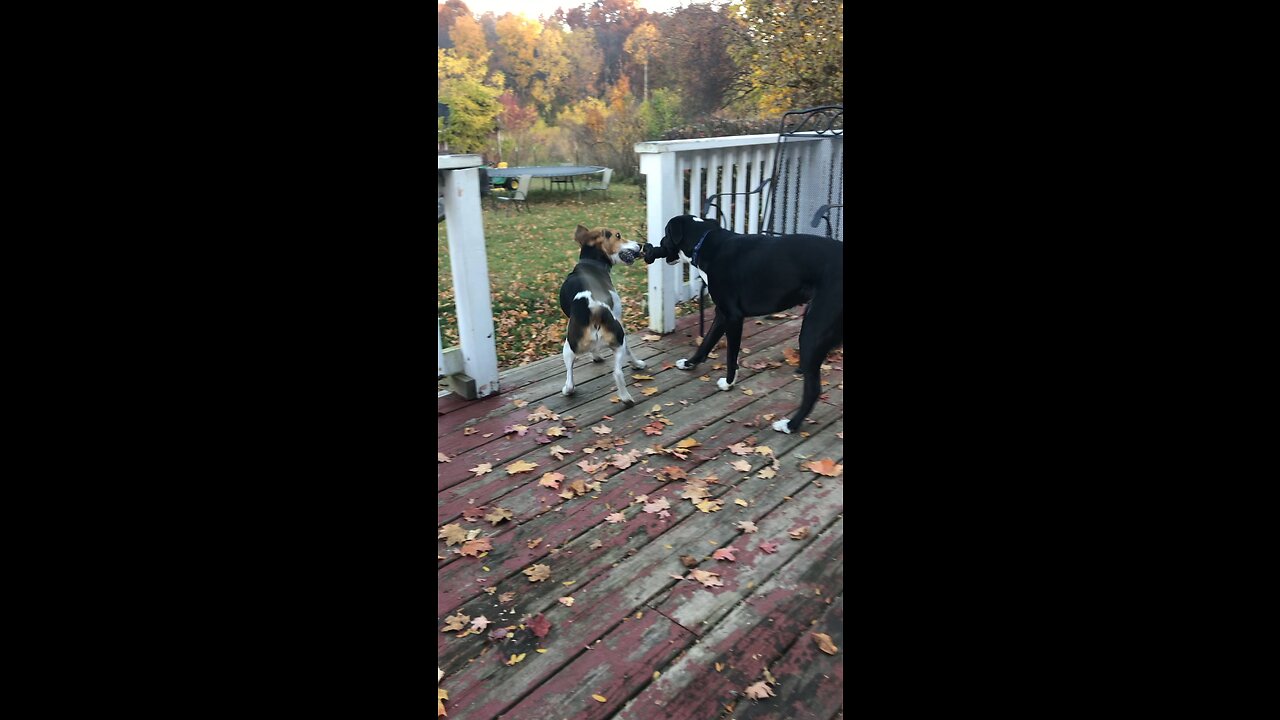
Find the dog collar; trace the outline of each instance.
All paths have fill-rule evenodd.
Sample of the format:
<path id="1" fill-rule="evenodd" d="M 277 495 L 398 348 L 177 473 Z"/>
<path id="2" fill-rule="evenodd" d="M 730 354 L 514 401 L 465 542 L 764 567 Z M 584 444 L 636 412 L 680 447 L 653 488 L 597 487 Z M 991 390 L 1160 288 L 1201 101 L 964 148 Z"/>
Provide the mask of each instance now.
<path id="1" fill-rule="evenodd" d="M 698 268 L 697 259 L 701 246 L 710 233 L 715 228 L 711 228 L 703 235 L 695 246 L 691 260 L 691 265 Z"/>

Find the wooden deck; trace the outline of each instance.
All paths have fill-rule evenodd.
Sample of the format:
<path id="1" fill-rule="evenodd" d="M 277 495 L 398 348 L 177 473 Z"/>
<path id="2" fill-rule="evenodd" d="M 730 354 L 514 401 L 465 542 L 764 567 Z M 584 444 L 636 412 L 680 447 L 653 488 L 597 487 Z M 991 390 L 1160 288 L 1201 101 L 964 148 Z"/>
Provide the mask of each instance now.
<path id="1" fill-rule="evenodd" d="M 843 358 L 839 351 L 828 360 L 823 395 L 801 433 L 777 434 L 766 419 L 784 417 L 797 407 L 802 385 L 783 353 L 798 346 L 800 318 L 747 320 L 737 385 L 723 393 L 716 386 L 723 349 L 692 373 L 674 369 L 675 360 L 692 355 L 697 315 L 682 318 L 677 331 L 654 341 L 634 333 L 628 339 L 647 369 L 626 369 L 635 408 L 613 402 L 612 355 L 603 363 L 575 363 L 576 395 L 563 398 L 564 366 L 558 355 L 504 374 L 501 394 L 470 403 L 451 395 L 438 400 L 439 449 L 449 460 L 438 459 L 438 526 L 455 540 L 438 539 L 438 599 L 436 632 L 445 708 L 450 720 L 671 719 L 829 720 L 843 717 L 843 473 L 830 478 L 801 465 L 826 458 L 843 464 Z M 748 699 L 745 688 L 771 678 L 773 697 Z M 825 633 L 838 648 L 834 655 L 820 652 L 814 633 Z M 531 471 L 507 472 L 519 460 L 536 465 Z M 734 561 L 711 557 L 721 548 L 733 548 Z M 746 534 L 737 523 L 753 521 L 758 531 Z M 678 451 L 678 442 L 691 438 L 699 444 Z M 775 553 L 760 549 L 765 542 L 777 544 Z M 685 478 L 709 478 L 704 487 Z M 473 530 L 479 543 L 461 539 Z M 689 578 L 697 570 L 708 585 Z"/>

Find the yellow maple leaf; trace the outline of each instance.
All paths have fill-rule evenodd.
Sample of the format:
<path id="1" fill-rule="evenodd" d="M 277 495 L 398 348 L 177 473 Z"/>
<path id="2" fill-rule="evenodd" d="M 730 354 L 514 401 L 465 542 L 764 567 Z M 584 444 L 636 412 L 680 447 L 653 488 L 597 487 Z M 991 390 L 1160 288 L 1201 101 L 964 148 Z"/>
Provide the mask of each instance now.
<path id="1" fill-rule="evenodd" d="M 511 666 L 522 661 L 525 657 L 527 653 L 521 653 L 519 654 L 513 654 L 511 658 L 505 663 L 507 666 Z"/>
<path id="2" fill-rule="evenodd" d="M 675 447 L 680 448 L 690 448 L 695 447 L 702 444 L 694 438 L 687 438 L 676 443 Z"/>
<path id="3" fill-rule="evenodd" d="M 469 469 L 469 471 L 475 473 L 474 477 L 478 477 L 486 473 L 491 472 L 492 468 L 492 463 L 482 463 L 474 467 Z"/>
<path id="4" fill-rule="evenodd" d="M 633 379 L 638 380 L 651 380 L 655 379 L 652 376 L 644 374 L 633 374 Z"/>
<path id="5" fill-rule="evenodd" d="M 641 390 L 641 394 L 647 396 L 651 396 L 655 394 L 659 391 L 657 387 L 649 387 Z"/>
<path id="6" fill-rule="evenodd" d="M 444 705 L 443 700 L 448 699 L 448 691 L 438 687 L 438 717 L 447 716 L 447 713 Z"/>
<path id="7" fill-rule="evenodd" d="M 607 697 L 597 694 L 593 694 L 591 697 L 597 701 L 601 703 L 607 702 Z"/>
<path id="8" fill-rule="evenodd" d="M 521 460 L 510 465 L 505 468 L 509 475 L 530 471 L 537 467 L 537 463 Z"/>

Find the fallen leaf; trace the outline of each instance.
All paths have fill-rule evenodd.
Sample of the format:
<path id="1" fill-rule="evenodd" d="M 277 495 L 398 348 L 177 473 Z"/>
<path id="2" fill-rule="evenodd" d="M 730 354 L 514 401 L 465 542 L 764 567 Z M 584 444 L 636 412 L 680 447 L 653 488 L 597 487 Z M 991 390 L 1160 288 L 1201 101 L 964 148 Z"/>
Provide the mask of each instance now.
<path id="1" fill-rule="evenodd" d="M 520 408 L 525 407 L 529 401 L 525 400 L 518 399 L 513 401 L 514 407 Z"/>
<path id="2" fill-rule="evenodd" d="M 490 621 L 482 615 L 471 620 L 471 627 L 478 631 L 483 631 L 491 621 Z"/>
<path id="3" fill-rule="evenodd" d="M 570 608 L 574 603 L 574 598 L 570 597 L 562 597 L 558 599 L 560 603 Z"/>
<path id="4" fill-rule="evenodd" d="M 722 672 L 723 668 L 724 668 L 724 664 L 718 662 L 714 664 L 714 665 L 716 672 Z"/>
<path id="5" fill-rule="evenodd" d="M 791 348 L 787 348 L 782 352 L 787 363 L 792 366 L 798 366 L 800 358 L 798 350 Z"/>
<path id="6" fill-rule="evenodd" d="M 528 576 L 530 582 L 544 581 L 549 577 L 551 568 L 544 564 L 536 564 L 522 571 Z"/>
<path id="7" fill-rule="evenodd" d="M 658 471 L 671 480 L 686 479 L 688 477 L 686 473 L 683 469 L 673 466 L 667 466 Z"/>
<path id="8" fill-rule="evenodd" d="M 655 378 L 649 375 L 643 374 L 633 374 L 633 379 L 638 380 L 652 380 Z"/>
<path id="9" fill-rule="evenodd" d="M 736 505 L 739 505 L 745 507 L 749 507 L 749 502 L 741 498 L 738 498 L 734 501 Z"/>
<path id="10" fill-rule="evenodd" d="M 675 447 L 680 448 L 690 448 L 699 446 L 702 444 L 699 441 L 693 438 L 687 438 L 676 443 Z"/>
<path id="11" fill-rule="evenodd" d="M 758 472 L 758 477 L 766 479 L 770 479 L 776 476 L 776 471 L 771 467 L 767 467 Z"/>
<path id="12" fill-rule="evenodd" d="M 512 475 L 524 472 L 528 472 L 537 467 L 537 463 L 521 460 L 510 465 L 505 468 L 509 475 Z"/>
<path id="13" fill-rule="evenodd" d="M 691 571 L 691 578 L 707 587 L 723 587 L 719 574 L 707 571 L 695 569 Z"/>
<path id="14" fill-rule="evenodd" d="M 656 341 L 661 339 L 661 336 L 654 334 L 647 334 L 643 336 L 642 335 L 642 339 L 648 341 Z"/>
<path id="15" fill-rule="evenodd" d="M 802 464 L 802 467 L 824 476 L 833 477 L 840 475 L 843 470 L 843 465 L 836 465 L 833 459 L 828 458 L 826 459 L 812 461 Z"/>
<path id="16" fill-rule="evenodd" d="M 731 466 L 738 470 L 742 472 L 751 472 L 751 465 L 747 462 L 743 460 L 738 460 L 730 463 Z"/>
<path id="17" fill-rule="evenodd" d="M 447 713 L 444 705 L 443 700 L 448 699 L 448 691 L 442 688 L 438 688 L 438 717 L 447 716 Z"/>
<path id="18" fill-rule="evenodd" d="M 547 429 L 545 433 L 548 436 L 556 437 L 560 437 L 564 436 L 565 428 L 558 426 L 554 426 Z"/>
<path id="19" fill-rule="evenodd" d="M 742 391 L 744 395 L 751 396 L 754 394 L 754 390 L 747 388 L 749 389 L 743 389 Z"/>
<path id="20" fill-rule="evenodd" d="M 762 543 L 758 546 L 761 551 L 770 554 L 776 553 L 779 547 L 779 545 L 771 541 L 767 541 Z"/>
<path id="21" fill-rule="evenodd" d="M 487 551 L 492 549 L 491 540 L 488 538 L 481 538 L 479 539 L 471 540 L 464 543 L 461 548 L 461 554 L 476 557 L 481 552 Z"/>
<path id="22" fill-rule="evenodd" d="M 644 426 L 642 429 L 646 435 L 652 436 L 655 435 L 662 435 L 663 426 L 662 423 L 657 422 Z"/>
<path id="23" fill-rule="evenodd" d="M 679 559 L 686 568 L 696 568 L 699 563 L 698 559 L 691 555 L 682 555 Z"/>
<path id="24" fill-rule="evenodd" d="M 469 471 L 475 473 L 474 477 L 478 477 L 486 473 L 492 472 L 492 463 L 482 463 L 474 467 L 469 469 Z"/>
<path id="25" fill-rule="evenodd" d="M 564 475 L 554 472 L 548 472 L 543 475 L 538 484 L 542 486 L 554 489 L 559 489 L 559 481 L 563 479 Z"/>
<path id="26" fill-rule="evenodd" d="M 511 666 L 522 661 L 526 657 L 527 653 L 513 654 L 510 659 L 505 663 L 507 666 Z"/>
<path id="27" fill-rule="evenodd" d="M 499 601 L 504 604 L 510 602 L 515 599 L 516 595 L 514 592 L 505 592 L 499 595 Z"/>
<path id="28" fill-rule="evenodd" d="M 539 638 L 544 638 L 549 632 L 551 625 L 544 615 L 540 613 L 530 619 L 526 624 L 535 636 Z"/>
<path id="29" fill-rule="evenodd" d="M 656 513 L 670 508 L 670 505 L 666 498 L 660 498 L 652 502 L 645 504 L 642 510 L 647 513 Z"/>
<path id="30" fill-rule="evenodd" d="M 655 387 L 648 387 L 641 390 L 641 394 L 647 396 L 651 396 L 657 393 L 659 389 Z"/>
<path id="31" fill-rule="evenodd" d="M 484 505 L 479 507 L 470 507 L 462 511 L 463 517 L 467 520 L 474 521 L 482 518 L 485 513 L 485 509 Z"/>
<path id="32" fill-rule="evenodd" d="M 570 454 L 575 451 L 565 449 L 557 444 L 548 449 L 548 452 L 558 460 L 563 460 L 565 455 Z"/>
<path id="33" fill-rule="evenodd" d="M 494 525 L 496 525 L 504 520 L 512 519 L 513 515 L 512 512 L 503 508 L 496 508 L 491 512 L 483 517 L 485 520 L 489 521 Z"/>
<path id="34" fill-rule="evenodd" d="M 566 487 L 579 495 L 584 495 L 587 491 L 587 487 L 584 481 L 580 477 L 570 482 Z"/>
<path id="35" fill-rule="evenodd" d="M 438 538 L 446 540 L 446 545 L 450 546 L 466 541 L 466 531 L 459 525 L 455 523 L 451 523 L 440 528 Z"/>
<path id="36" fill-rule="evenodd" d="M 803 539 L 809 535 L 810 530 L 807 526 L 794 529 L 788 532 L 792 539 L 799 540 Z"/>
<path id="37" fill-rule="evenodd" d="M 598 426 L 592 427 L 592 431 L 598 434 L 602 435 L 611 434 L 611 429 L 603 424 Z"/>
<path id="38" fill-rule="evenodd" d="M 446 454 L 442 452 L 438 452 L 438 463 L 448 463 L 453 461 Z"/>
<path id="39" fill-rule="evenodd" d="M 770 447 L 766 446 L 760 446 L 755 448 L 755 452 L 758 454 L 768 456 L 773 456 L 773 451 Z"/>
<path id="40" fill-rule="evenodd" d="M 531 549 L 536 548 L 543 540 L 542 536 L 534 539 L 527 541 L 527 547 Z"/>
<path id="41" fill-rule="evenodd" d="M 461 613 L 455 615 L 446 617 L 446 623 L 441 632 L 450 632 L 463 630 L 471 619 L 470 616 Z"/>
<path id="42" fill-rule="evenodd" d="M 594 463 L 594 464 L 589 461 L 584 459 L 576 465 L 585 472 L 591 474 L 596 472 L 602 469 L 608 465 L 608 462 Z"/>
<path id="43" fill-rule="evenodd" d="M 757 532 L 758 528 L 753 521 L 740 521 L 735 526 L 743 532 L 748 534 Z"/>
<path id="44" fill-rule="evenodd" d="M 711 558 L 718 560 L 736 561 L 734 554 L 737 551 L 731 547 L 727 547 L 716 550 L 713 554 Z"/>
<path id="45" fill-rule="evenodd" d="M 775 694 L 764 680 L 762 680 L 745 688 L 744 692 L 748 698 L 757 699 L 762 699 L 775 696 Z"/>
<path id="46" fill-rule="evenodd" d="M 715 512 L 722 509 L 722 503 L 717 500 L 712 500 L 708 499 L 696 504 L 697 509 L 705 513 Z"/>
<path id="47" fill-rule="evenodd" d="M 607 702 L 607 698 L 598 694 L 594 694 L 590 697 L 601 703 Z"/>
<path id="48" fill-rule="evenodd" d="M 618 511 L 606 516 L 605 520 L 611 524 L 615 524 L 621 522 L 626 522 L 626 515 Z"/>
<path id="49" fill-rule="evenodd" d="M 745 444 L 740 442 L 728 446 L 729 451 L 736 455 L 745 456 L 753 453 L 753 449 Z"/>
<path id="50" fill-rule="evenodd" d="M 827 654 L 832 655 L 836 654 L 838 649 L 834 644 L 830 636 L 822 633 L 813 633 L 811 634 L 821 651 Z"/>

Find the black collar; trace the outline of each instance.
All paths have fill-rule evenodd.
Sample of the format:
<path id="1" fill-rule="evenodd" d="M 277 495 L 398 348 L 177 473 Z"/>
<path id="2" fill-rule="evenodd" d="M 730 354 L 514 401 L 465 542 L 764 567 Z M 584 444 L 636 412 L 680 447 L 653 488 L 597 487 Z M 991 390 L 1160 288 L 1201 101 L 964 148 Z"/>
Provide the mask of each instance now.
<path id="1" fill-rule="evenodd" d="M 600 266 L 607 271 L 611 269 L 611 265 L 602 261 L 588 258 L 580 258 L 577 264 L 591 264 Z"/>

